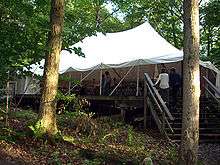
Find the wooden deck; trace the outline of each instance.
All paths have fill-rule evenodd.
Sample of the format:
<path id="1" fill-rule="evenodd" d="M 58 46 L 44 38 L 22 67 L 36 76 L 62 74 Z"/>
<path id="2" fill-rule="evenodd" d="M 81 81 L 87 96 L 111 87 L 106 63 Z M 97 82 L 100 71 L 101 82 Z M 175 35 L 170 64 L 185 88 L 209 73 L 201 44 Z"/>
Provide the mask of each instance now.
<path id="1" fill-rule="evenodd" d="M 95 95 L 84 95 L 79 97 L 84 98 L 90 100 L 96 100 L 111 101 L 141 101 L 143 100 L 143 96 L 111 96 Z M 23 96 L 25 98 L 36 98 L 40 97 L 40 95 L 32 94 L 27 94 L 23 95 L 21 94 L 17 94 L 16 97 L 21 97 Z"/>
<path id="2" fill-rule="evenodd" d="M 141 96 L 101 96 L 103 95 L 95 96 L 90 96 L 92 95 L 88 96 L 89 95 L 85 96 L 81 96 L 81 98 L 84 98 L 88 100 L 98 100 L 102 101 L 100 100 L 107 101 L 143 101 L 143 97 Z"/>

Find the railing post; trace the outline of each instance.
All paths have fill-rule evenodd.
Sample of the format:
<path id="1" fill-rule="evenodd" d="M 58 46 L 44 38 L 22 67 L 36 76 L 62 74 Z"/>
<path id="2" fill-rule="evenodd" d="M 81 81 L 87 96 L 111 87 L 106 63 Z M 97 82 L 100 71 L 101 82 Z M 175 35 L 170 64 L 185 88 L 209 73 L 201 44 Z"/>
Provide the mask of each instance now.
<path id="1" fill-rule="evenodd" d="M 146 119 L 147 111 L 147 93 L 146 80 L 144 80 L 144 129 L 146 129 L 147 125 L 147 117 Z"/>
<path id="2" fill-rule="evenodd" d="M 162 112 L 162 129 L 165 133 L 165 112 Z"/>

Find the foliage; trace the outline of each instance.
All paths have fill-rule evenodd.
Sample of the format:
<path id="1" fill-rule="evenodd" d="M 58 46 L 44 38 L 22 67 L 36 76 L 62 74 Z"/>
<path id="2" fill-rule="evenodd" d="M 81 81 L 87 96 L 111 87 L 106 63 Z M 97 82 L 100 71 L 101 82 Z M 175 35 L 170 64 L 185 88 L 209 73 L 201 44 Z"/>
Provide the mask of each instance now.
<path id="1" fill-rule="evenodd" d="M 63 94 L 59 89 L 56 96 L 56 100 L 58 101 L 58 114 L 59 114 L 66 111 L 78 111 L 76 112 L 80 114 L 80 112 L 83 108 L 85 103 L 86 105 L 87 103 L 88 102 L 84 100 L 86 99 L 81 99 L 74 94 Z"/>
<path id="2" fill-rule="evenodd" d="M 132 128 L 130 126 L 128 129 L 128 136 L 127 141 L 128 145 L 132 145 L 133 141 L 134 141 L 133 136 Z"/>
<path id="3" fill-rule="evenodd" d="M 39 12 L 39 6 L 37 6 L 32 3 L 34 1 L 25 0 L 21 1 L 10 0 L 6 1 L 0 1 L 0 8 L 1 9 L 0 16 L 0 42 L 1 40 L 0 49 L 0 64 L 2 67 L 0 72 L 0 76 L 2 80 L 6 80 L 5 79 L 9 70 L 12 74 L 16 70 L 20 70 L 24 67 L 36 62 L 43 57 L 43 54 L 44 48 L 43 44 L 45 40 L 45 35 L 44 35 L 47 31 L 46 26 L 48 25 L 44 22 L 48 19 L 46 18 L 45 13 Z"/>
<path id="4" fill-rule="evenodd" d="M 75 102 L 77 100 L 77 96 L 76 98 L 75 94 L 67 95 L 63 94 L 62 92 L 58 90 L 56 98 L 57 98 L 57 100 L 65 102 L 67 104 L 72 103 L 70 102 Z"/>
<path id="5" fill-rule="evenodd" d="M 96 134 L 97 128 L 97 123 L 92 118 L 94 114 L 92 113 L 86 113 L 82 111 L 78 111 L 72 112 L 65 111 L 63 115 L 58 116 L 58 124 L 62 126 L 70 127 L 74 129 L 75 129 L 75 133 L 81 135 L 88 137 L 97 135 Z M 66 140 L 71 139 L 71 137 L 66 137 L 65 136 Z"/>
<path id="6" fill-rule="evenodd" d="M 64 75 L 60 75 L 59 77 L 59 81 L 62 82 L 63 81 L 67 81 L 71 83 L 79 85 L 80 83 L 80 81 L 68 76 Z"/>
<path id="7" fill-rule="evenodd" d="M 220 4 L 218 0 L 210 0 L 209 2 L 204 4 L 201 9 L 201 23 L 202 27 L 201 32 L 201 41 L 202 47 L 201 51 L 204 60 L 208 60 L 212 62 L 218 66 L 219 68 L 220 66 L 220 55 L 219 57 L 220 51 L 220 43 L 219 39 L 220 35 L 220 23 L 219 25 L 220 19 L 219 21 L 220 15 Z"/>
<path id="8" fill-rule="evenodd" d="M 156 160 L 164 162 L 164 160 L 168 159 L 172 165 L 171 160 L 175 159 L 176 151 L 174 147 L 170 146 L 162 141 L 157 140 L 149 135 L 137 131 L 132 127 L 120 121 L 119 118 L 111 118 L 107 117 L 99 118 L 95 118 L 83 112 L 66 112 L 58 116 L 57 120 L 60 126 L 59 128 L 62 132 L 62 137 L 64 141 L 56 141 L 56 145 L 52 145 L 46 141 L 30 136 L 26 127 L 32 122 L 32 118 L 36 119 L 37 115 L 36 113 L 29 111 L 20 111 L 18 112 L 14 112 L 14 115 L 11 115 L 9 119 L 10 127 L 6 129 L 0 122 L 0 138 L 10 144 L 10 147 L 14 154 L 13 160 L 17 158 L 17 153 L 22 153 L 19 158 L 31 163 L 32 164 L 47 164 L 50 162 L 53 164 L 59 163 L 64 164 L 95 164 L 100 162 L 102 164 L 127 164 L 125 163 L 139 164 L 146 157 L 150 158 L 154 161 Z M 90 131 L 82 131 L 84 130 L 88 130 L 86 124 L 83 130 L 78 132 L 77 127 L 78 123 L 74 122 L 78 120 L 79 123 L 83 117 L 83 122 L 87 122 L 86 119 L 96 124 L 94 136 Z M 5 148 L 3 146 L 0 140 L 0 146 L 1 150 Z M 132 135 L 129 143 L 129 134 Z"/>
<path id="9" fill-rule="evenodd" d="M 32 125 L 28 126 L 33 132 L 34 136 L 37 138 L 42 138 L 42 137 L 44 134 L 44 129 L 43 131 L 41 121 L 37 121 L 35 125 Z"/>
<path id="10" fill-rule="evenodd" d="M 49 160 L 48 163 L 51 164 L 58 165 L 62 165 L 62 161 L 60 160 L 59 155 L 60 153 L 56 151 L 54 153 L 53 151 L 52 157 L 53 158 Z"/>
<path id="11" fill-rule="evenodd" d="M 147 20 L 149 21 L 159 34 L 160 33 L 168 41 L 178 48 L 182 48 L 182 34 L 183 29 L 182 16 L 182 0 L 175 1 L 173 0 L 162 0 L 158 1 L 144 0 L 128 0 L 124 1 L 114 0 L 110 1 L 106 0 L 95 1 L 91 0 L 67 0 L 65 10 L 65 21 L 63 39 L 63 49 L 76 53 L 82 56 L 87 56 L 78 48 L 70 47 L 84 38 L 88 36 L 94 35 L 98 32 L 103 32 L 103 33 L 120 31 L 132 28 Z M 23 67 L 27 67 L 34 63 L 38 62 L 44 58 L 44 53 L 47 48 L 45 47 L 49 22 L 49 15 L 50 5 L 49 1 L 35 0 L 34 1 L 28 0 L 19 1 L 11 0 L 0 2 L 0 52 L 0 61 L 1 69 L 0 73 L 1 83 L 3 83 L 7 76 L 7 71 L 9 71 L 12 78 L 17 70 L 23 70 Z M 209 2 L 202 5 L 201 8 L 201 32 L 202 56 L 208 56 L 207 60 L 210 60 L 218 64 L 219 45 L 219 5 L 218 0 L 210 0 Z M 111 11 L 109 8 L 111 5 Z"/>
<path id="12" fill-rule="evenodd" d="M 183 47 L 183 6 L 182 8 L 183 1 L 181 0 L 173 1 L 175 0 L 162 0 L 158 1 L 144 0 L 128 0 L 124 1 L 115 0 L 111 1 L 115 4 L 115 8 L 119 10 L 123 19 L 125 28 L 128 29 L 135 27 L 143 22 L 148 21 L 154 27 L 157 32 L 161 35 L 168 41 L 177 48 L 182 49 Z M 200 1 L 200 10 L 201 38 L 201 60 L 208 60 L 219 66 L 220 66 L 220 60 L 219 55 L 220 51 L 220 40 L 219 42 L 220 30 L 219 22 L 220 14 L 220 5 L 219 0 L 211 0 L 204 3 L 204 1 Z"/>
<path id="13" fill-rule="evenodd" d="M 12 112 L 10 114 L 11 117 L 14 118 L 19 119 L 19 120 L 23 119 L 27 121 L 31 121 L 32 120 L 33 121 L 37 119 L 37 114 L 30 109 L 29 110 L 25 110 Z"/>
<path id="14" fill-rule="evenodd" d="M 25 66 L 30 70 L 30 65 L 44 59 L 44 53 L 49 48 L 45 47 L 49 28 L 49 21 L 50 1 L 34 0 L 23 0 L 21 1 L 11 0 L 0 2 L 0 48 L 0 63 L 1 67 L 0 76 L 1 80 L 5 80 L 7 71 L 10 71 L 11 78 L 18 70 L 22 71 Z M 88 36 L 94 35 L 98 32 L 105 32 L 120 30 L 122 27 L 119 20 L 111 15 L 111 14 L 106 8 L 106 1 L 80 0 L 82 1 L 71 0 L 67 0 L 65 4 L 65 19 L 62 49 L 84 56 L 80 48 L 70 48 L 70 46 L 80 41 L 84 38 Z"/>

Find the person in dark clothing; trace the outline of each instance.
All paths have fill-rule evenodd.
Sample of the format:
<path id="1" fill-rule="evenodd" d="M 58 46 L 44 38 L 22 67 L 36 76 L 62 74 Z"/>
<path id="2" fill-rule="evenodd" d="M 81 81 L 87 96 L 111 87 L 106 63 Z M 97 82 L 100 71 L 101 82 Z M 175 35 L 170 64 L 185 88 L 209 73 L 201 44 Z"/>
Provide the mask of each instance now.
<path id="1" fill-rule="evenodd" d="M 105 73 L 104 86 L 103 93 L 104 95 L 108 95 L 110 91 L 111 83 L 111 77 L 109 72 L 107 70 Z"/>
<path id="2" fill-rule="evenodd" d="M 101 95 L 104 95 L 104 91 L 105 93 L 104 88 L 105 80 L 105 76 L 106 75 L 102 74 L 101 87 Z"/>
<path id="3" fill-rule="evenodd" d="M 171 109 L 175 110 L 176 108 L 177 99 L 179 92 L 181 84 L 181 77 L 177 72 L 176 74 L 176 70 L 174 67 L 170 69 L 169 80 L 170 91 L 171 97 Z"/>

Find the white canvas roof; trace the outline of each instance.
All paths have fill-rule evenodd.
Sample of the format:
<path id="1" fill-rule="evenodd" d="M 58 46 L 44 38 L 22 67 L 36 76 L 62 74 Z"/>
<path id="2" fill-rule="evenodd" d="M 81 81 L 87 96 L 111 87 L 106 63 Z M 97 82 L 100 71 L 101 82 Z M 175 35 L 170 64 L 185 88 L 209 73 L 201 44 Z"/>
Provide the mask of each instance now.
<path id="1" fill-rule="evenodd" d="M 161 37 L 147 21 L 145 23 L 132 29 L 126 31 L 114 33 L 107 33 L 106 35 L 99 33 L 95 36 L 85 38 L 83 41 L 78 43 L 74 46 L 82 48 L 82 52 L 85 53 L 86 58 L 80 57 L 75 54 L 71 54 L 67 51 L 62 51 L 61 56 L 59 72 L 62 73 L 72 71 L 85 71 L 97 69 L 112 68 L 119 68 L 132 66 L 137 65 L 155 64 L 177 62 L 183 60 L 183 51 L 179 50 L 166 41 L 162 36 Z M 205 67 L 215 71 L 215 72 L 219 73 L 219 70 L 210 62 L 202 62 L 201 60 L 200 64 Z M 33 72 L 43 75 L 43 69 L 35 69 L 40 67 L 38 65 L 33 65 Z M 42 60 L 40 66 L 43 66 L 44 62 Z"/>
<path id="2" fill-rule="evenodd" d="M 110 67 L 112 68 L 133 66 L 134 65 L 141 65 L 150 64 L 165 63 L 176 62 L 182 60 L 183 55 L 181 51 L 177 49 L 169 43 L 155 31 L 151 25 L 147 21 L 145 23 L 133 29 L 121 32 L 115 33 L 107 33 L 106 35 L 99 33 L 95 36 L 85 38 L 83 41 L 75 45 L 81 47 L 84 54 L 85 52 L 85 58 L 78 56 L 74 54 L 70 54 L 66 51 L 63 51 L 62 54 L 60 66 L 61 71 L 67 70 L 66 66 L 71 67 L 79 71 L 91 70 L 93 67 L 102 68 Z"/>

